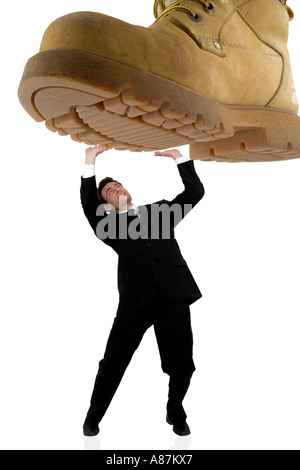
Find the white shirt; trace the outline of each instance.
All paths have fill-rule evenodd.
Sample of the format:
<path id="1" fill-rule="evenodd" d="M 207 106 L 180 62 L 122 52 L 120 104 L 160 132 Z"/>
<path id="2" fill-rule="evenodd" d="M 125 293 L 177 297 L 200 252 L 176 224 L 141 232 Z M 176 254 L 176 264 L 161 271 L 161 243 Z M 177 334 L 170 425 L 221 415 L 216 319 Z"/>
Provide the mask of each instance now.
<path id="1" fill-rule="evenodd" d="M 84 164 L 83 174 L 82 177 L 84 178 L 88 178 L 94 176 L 95 176 L 95 164 Z M 176 164 L 178 165 L 185 162 L 190 160 L 190 157 L 188 156 L 183 156 L 176 159 L 175 160 Z M 138 214 L 139 212 L 139 210 L 137 206 L 133 204 L 133 205 L 129 208 L 135 210 Z M 127 210 L 125 211 L 121 211 L 123 212 L 127 212 Z"/>

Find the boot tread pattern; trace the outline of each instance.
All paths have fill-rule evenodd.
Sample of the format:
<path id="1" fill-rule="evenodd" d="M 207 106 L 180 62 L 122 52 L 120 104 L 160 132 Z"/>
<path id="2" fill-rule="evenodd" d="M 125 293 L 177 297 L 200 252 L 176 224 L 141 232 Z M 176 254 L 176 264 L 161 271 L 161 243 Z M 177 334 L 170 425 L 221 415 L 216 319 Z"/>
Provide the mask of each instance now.
<path id="1" fill-rule="evenodd" d="M 134 100 L 134 94 L 130 89 L 112 98 L 104 99 L 92 105 L 74 105 L 67 114 L 46 120 L 46 128 L 63 136 L 70 136 L 72 140 L 89 145 L 103 144 L 110 148 L 115 148 L 119 150 L 142 151 L 151 151 L 190 144 L 196 144 L 191 150 L 191 158 L 206 161 L 232 162 L 247 161 L 267 161 L 282 160 L 300 157 L 300 152 L 288 141 L 283 149 L 269 145 L 265 128 L 252 128 L 242 130 L 228 126 L 226 130 L 223 122 L 209 122 L 203 114 L 194 114 L 176 111 L 170 102 L 157 103 Z"/>
<path id="2" fill-rule="evenodd" d="M 127 149 L 134 151 L 149 151 L 189 144 L 199 141 L 212 140 L 221 136 L 226 136 L 222 122 L 217 125 L 206 122 L 203 115 L 193 116 L 175 111 L 170 103 L 156 104 L 150 103 L 139 103 L 133 106 L 127 103 L 133 95 L 128 94 L 120 95 L 99 102 L 93 105 L 85 106 L 81 105 L 75 106 L 67 114 L 46 120 L 46 128 L 63 136 L 71 135 L 72 140 L 90 145 L 105 144 L 110 148 Z"/>

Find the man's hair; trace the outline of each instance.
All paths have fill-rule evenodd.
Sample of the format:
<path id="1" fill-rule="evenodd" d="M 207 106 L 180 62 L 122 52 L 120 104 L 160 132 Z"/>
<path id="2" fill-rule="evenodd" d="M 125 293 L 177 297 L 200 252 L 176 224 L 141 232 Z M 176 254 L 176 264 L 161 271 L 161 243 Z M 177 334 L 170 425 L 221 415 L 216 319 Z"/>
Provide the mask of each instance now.
<path id="1" fill-rule="evenodd" d="M 97 193 L 98 198 L 101 203 L 103 203 L 108 202 L 101 196 L 101 192 L 105 185 L 109 183 L 114 182 L 118 184 L 122 184 L 121 183 L 117 181 L 110 177 L 105 177 L 105 178 L 101 180 L 98 186 Z"/>

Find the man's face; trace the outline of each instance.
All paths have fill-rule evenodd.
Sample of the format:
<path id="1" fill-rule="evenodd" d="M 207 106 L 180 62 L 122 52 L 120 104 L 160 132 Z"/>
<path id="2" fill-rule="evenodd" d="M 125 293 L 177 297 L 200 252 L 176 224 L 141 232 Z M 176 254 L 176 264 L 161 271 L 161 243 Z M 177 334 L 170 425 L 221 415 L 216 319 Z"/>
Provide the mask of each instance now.
<path id="1" fill-rule="evenodd" d="M 132 199 L 130 194 L 128 192 L 120 183 L 114 182 L 110 182 L 105 185 L 101 192 L 102 198 L 107 201 L 107 203 L 112 205 L 117 212 L 127 210 L 131 204 Z"/>

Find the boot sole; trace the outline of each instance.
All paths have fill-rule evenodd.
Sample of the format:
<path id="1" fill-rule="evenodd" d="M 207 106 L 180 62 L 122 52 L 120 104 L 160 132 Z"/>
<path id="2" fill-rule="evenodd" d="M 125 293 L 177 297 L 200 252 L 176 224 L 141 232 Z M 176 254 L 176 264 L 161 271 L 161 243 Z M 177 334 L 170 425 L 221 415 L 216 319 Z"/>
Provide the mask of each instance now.
<path id="1" fill-rule="evenodd" d="M 94 52 L 78 49 L 56 49 L 39 53 L 28 61 L 18 90 L 19 99 L 26 111 L 37 121 L 45 121 L 48 129 L 62 136 L 70 135 L 72 140 L 90 145 L 103 144 L 110 148 L 135 151 L 149 151 L 160 150 L 189 144 L 191 158 L 195 160 L 236 162 L 247 161 L 273 161 L 300 158 L 300 118 L 291 112 L 275 109 L 260 107 L 230 106 L 221 104 L 177 83 Z"/>

